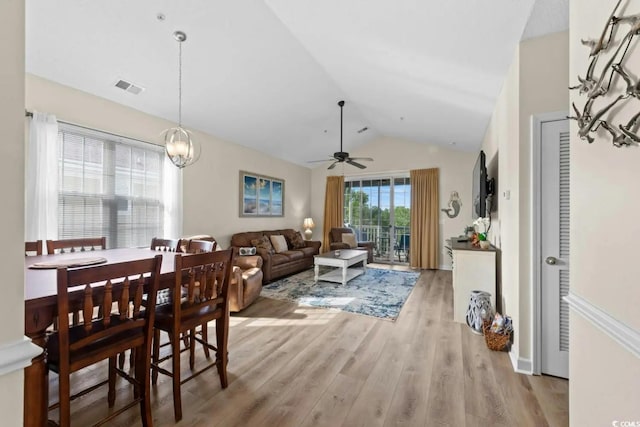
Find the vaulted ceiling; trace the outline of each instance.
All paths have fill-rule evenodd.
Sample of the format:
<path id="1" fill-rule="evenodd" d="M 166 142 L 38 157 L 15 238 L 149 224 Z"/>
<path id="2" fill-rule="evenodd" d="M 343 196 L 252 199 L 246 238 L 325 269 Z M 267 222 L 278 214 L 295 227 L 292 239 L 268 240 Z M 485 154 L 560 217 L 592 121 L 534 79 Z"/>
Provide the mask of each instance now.
<path id="1" fill-rule="evenodd" d="M 339 149 L 339 101 L 345 99 L 344 151 L 348 151 L 382 135 L 467 150 L 478 150 L 516 46 L 523 37 L 531 37 L 568 28 L 568 0 L 396 0 L 295 0 L 193 0 L 187 1 L 153 0 L 27 0 L 27 72 L 175 122 L 177 116 L 178 46 L 172 35 L 175 30 L 186 31 L 188 39 L 183 46 L 183 125 L 308 167 L 307 160 L 324 158 Z M 137 96 L 113 86 L 121 78 L 146 89 Z"/>

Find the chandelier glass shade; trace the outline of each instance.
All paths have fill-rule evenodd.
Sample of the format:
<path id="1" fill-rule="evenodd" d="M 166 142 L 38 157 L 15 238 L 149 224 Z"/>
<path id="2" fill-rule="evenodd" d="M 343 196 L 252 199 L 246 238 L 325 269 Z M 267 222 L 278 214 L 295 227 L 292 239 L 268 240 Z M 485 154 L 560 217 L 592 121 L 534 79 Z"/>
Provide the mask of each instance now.
<path id="1" fill-rule="evenodd" d="M 192 139 L 189 131 L 180 126 L 165 130 L 164 141 L 167 155 L 174 165 L 180 168 L 183 168 L 192 164 L 198 159 L 199 155 L 196 149 L 197 147 Z"/>
<path id="2" fill-rule="evenodd" d="M 179 48 L 178 93 L 178 126 L 168 129 L 164 131 L 164 142 L 167 155 L 173 164 L 179 168 L 183 168 L 192 164 L 197 161 L 200 155 L 200 147 L 193 141 L 190 131 L 182 127 L 182 44 L 187 38 L 185 33 L 181 31 L 177 31 L 173 34 L 178 43 Z"/>

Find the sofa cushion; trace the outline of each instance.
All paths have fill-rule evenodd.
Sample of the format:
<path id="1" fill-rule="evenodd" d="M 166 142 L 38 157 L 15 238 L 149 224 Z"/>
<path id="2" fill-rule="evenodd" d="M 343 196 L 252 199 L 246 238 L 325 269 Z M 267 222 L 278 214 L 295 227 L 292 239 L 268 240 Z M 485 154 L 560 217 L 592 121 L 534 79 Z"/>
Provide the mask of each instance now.
<path id="1" fill-rule="evenodd" d="M 351 248 L 356 248 L 357 246 L 356 238 L 355 234 L 349 233 L 343 233 L 341 237 L 341 241 L 344 243 L 348 244 Z"/>
<path id="2" fill-rule="evenodd" d="M 301 259 L 305 257 L 305 255 L 302 251 L 298 250 L 288 250 L 288 251 L 281 253 L 284 255 L 288 257 L 290 261 Z"/>
<path id="3" fill-rule="evenodd" d="M 269 238 L 274 249 L 276 253 L 282 253 L 288 250 L 288 246 L 285 237 L 282 235 L 270 235 Z"/>
<path id="4" fill-rule="evenodd" d="M 291 230 L 292 231 L 284 235 L 286 239 L 290 249 L 300 249 L 306 246 L 305 241 L 300 232 Z"/>
<path id="5" fill-rule="evenodd" d="M 251 245 L 257 247 L 255 248 L 263 249 L 267 250 L 268 253 L 272 254 L 275 252 L 270 240 L 267 236 L 261 236 L 260 238 L 254 239 L 251 240 Z"/>
<path id="6" fill-rule="evenodd" d="M 238 247 L 246 247 L 253 246 L 250 241 L 254 239 L 259 239 L 263 236 L 263 232 L 244 232 L 242 233 L 237 233 L 232 236 L 231 242 L 231 246 Z"/>
<path id="7" fill-rule="evenodd" d="M 346 233 L 354 233 L 354 232 L 351 228 L 343 227 L 341 228 L 331 228 L 330 233 L 330 242 L 333 243 L 338 242 L 342 242 L 341 234 Z"/>
<path id="8" fill-rule="evenodd" d="M 273 265 L 278 265 L 286 263 L 288 263 L 290 260 L 286 255 L 282 254 L 275 254 L 271 256 L 272 264 Z"/>

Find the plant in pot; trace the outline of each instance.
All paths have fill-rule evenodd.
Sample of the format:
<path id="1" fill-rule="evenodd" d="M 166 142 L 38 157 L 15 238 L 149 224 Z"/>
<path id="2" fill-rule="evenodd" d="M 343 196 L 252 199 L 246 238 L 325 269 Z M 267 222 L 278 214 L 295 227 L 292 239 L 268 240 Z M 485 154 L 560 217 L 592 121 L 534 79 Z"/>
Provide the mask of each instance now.
<path id="1" fill-rule="evenodd" d="M 477 219 L 473 223 L 476 228 L 480 247 L 484 249 L 489 248 L 490 244 L 487 239 L 487 235 L 489 230 L 491 226 L 491 222 L 490 217 L 481 217 Z"/>

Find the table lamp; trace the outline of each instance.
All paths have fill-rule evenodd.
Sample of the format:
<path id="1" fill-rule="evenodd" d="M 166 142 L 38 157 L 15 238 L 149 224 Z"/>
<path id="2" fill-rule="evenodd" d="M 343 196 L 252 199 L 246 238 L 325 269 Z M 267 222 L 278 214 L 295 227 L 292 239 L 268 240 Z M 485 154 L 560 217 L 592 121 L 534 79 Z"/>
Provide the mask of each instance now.
<path id="1" fill-rule="evenodd" d="M 307 240 L 311 240 L 312 236 L 312 232 L 313 233 L 311 229 L 314 228 L 315 225 L 312 218 L 305 218 L 303 224 L 303 225 L 305 229 L 304 235 L 305 233 L 305 239 Z"/>

